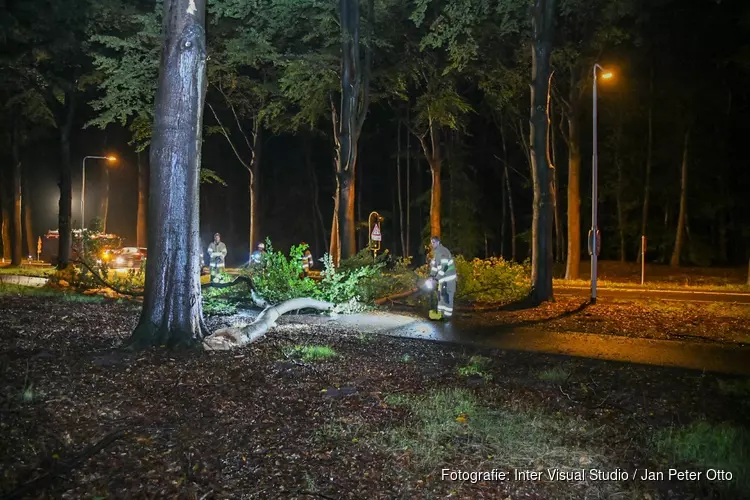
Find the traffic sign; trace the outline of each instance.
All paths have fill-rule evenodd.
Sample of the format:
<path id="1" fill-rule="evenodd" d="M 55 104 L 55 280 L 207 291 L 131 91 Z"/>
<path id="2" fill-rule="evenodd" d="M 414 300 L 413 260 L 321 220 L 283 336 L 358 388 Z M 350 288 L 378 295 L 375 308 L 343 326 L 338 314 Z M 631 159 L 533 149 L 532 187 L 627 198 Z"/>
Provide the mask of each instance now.
<path id="1" fill-rule="evenodd" d="M 371 240 L 374 241 L 380 241 L 382 240 L 381 233 L 379 226 L 380 225 L 376 223 L 372 231 L 371 236 Z"/>

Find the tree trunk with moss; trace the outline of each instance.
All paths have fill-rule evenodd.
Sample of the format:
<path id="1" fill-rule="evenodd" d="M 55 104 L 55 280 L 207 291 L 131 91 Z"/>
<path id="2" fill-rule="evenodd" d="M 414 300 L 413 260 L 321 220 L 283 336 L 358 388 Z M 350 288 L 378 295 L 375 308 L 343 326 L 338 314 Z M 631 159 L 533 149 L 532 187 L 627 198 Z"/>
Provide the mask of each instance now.
<path id="1" fill-rule="evenodd" d="M 154 124 L 150 151 L 149 252 L 146 269 L 145 297 L 140 320 L 129 342 L 132 348 L 166 345 L 171 347 L 196 345 L 208 332 L 202 317 L 200 277 L 202 250 L 199 234 L 199 182 L 202 118 L 206 88 L 205 0 L 165 0 L 164 5 L 164 42 L 155 105 Z"/>

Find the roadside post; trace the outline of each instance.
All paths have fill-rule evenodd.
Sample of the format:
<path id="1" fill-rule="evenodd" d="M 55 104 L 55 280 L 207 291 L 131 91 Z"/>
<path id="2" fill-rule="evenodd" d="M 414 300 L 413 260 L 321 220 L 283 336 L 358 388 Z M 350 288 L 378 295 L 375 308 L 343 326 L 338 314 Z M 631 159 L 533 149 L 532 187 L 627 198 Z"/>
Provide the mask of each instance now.
<path id="1" fill-rule="evenodd" d="M 375 259 L 379 250 L 380 250 L 382 238 L 381 226 L 383 219 L 376 211 L 370 213 L 368 220 L 369 238 L 369 247 L 373 253 L 373 259 Z"/>
<path id="2" fill-rule="evenodd" d="M 645 281 L 645 260 L 647 244 L 646 236 L 642 234 L 641 243 L 641 285 L 644 285 Z"/>
<path id="3" fill-rule="evenodd" d="M 42 248 L 42 243 L 41 236 L 38 237 L 37 248 L 37 261 L 41 261 L 40 256 Z"/>

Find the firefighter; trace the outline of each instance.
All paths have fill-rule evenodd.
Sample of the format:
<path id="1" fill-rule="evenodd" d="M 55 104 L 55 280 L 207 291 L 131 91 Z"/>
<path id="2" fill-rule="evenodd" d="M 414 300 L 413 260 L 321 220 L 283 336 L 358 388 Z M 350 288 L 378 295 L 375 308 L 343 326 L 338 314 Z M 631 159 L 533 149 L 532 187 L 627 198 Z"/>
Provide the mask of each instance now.
<path id="1" fill-rule="evenodd" d="M 456 267 L 452 256 L 450 252 L 446 247 L 442 245 L 438 237 L 434 236 L 431 239 L 431 244 L 433 251 L 433 257 L 430 264 L 430 277 L 436 280 L 438 284 L 438 302 L 437 311 L 430 311 L 430 319 L 450 319 L 453 314 L 453 300 L 456 290 L 456 279 L 457 281 Z"/>
<path id="2" fill-rule="evenodd" d="M 263 261 L 263 256 L 266 254 L 265 245 L 263 242 L 259 242 L 256 249 L 251 256 L 251 264 L 259 264 Z"/>
<path id="3" fill-rule="evenodd" d="M 303 270 L 305 275 L 308 275 L 314 264 L 313 257 L 309 249 L 309 248 L 305 242 L 301 242 L 301 247 L 306 247 L 301 258 L 302 260 L 302 264 Z"/>
<path id="4" fill-rule="evenodd" d="M 220 233 L 215 233 L 213 242 L 208 246 L 208 251 L 210 266 L 210 273 L 211 281 L 216 282 L 220 282 L 220 273 L 225 269 L 225 258 L 227 254 L 227 249 L 225 244 L 221 240 Z"/>

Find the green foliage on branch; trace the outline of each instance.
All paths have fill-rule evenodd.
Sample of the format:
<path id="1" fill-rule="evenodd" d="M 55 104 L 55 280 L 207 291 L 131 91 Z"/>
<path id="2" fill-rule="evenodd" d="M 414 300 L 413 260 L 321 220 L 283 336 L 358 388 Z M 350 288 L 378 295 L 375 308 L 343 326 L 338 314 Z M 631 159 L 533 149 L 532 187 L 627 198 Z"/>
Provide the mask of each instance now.
<path id="1" fill-rule="evenodd" d="M 281 252 L 273 249 L 271 241 L 267 239 L 263 266 L 251 266 L 244 272 L 252 279 L 256 294 L 269 303 L 274 304 L 295 298 L 306 297 L 318 297 L 319 293 L 316 283 L 308 277 L 304 276 L 302 264 L 302 256 L 308 245 L 292 246 L 288 257 Z"/>

